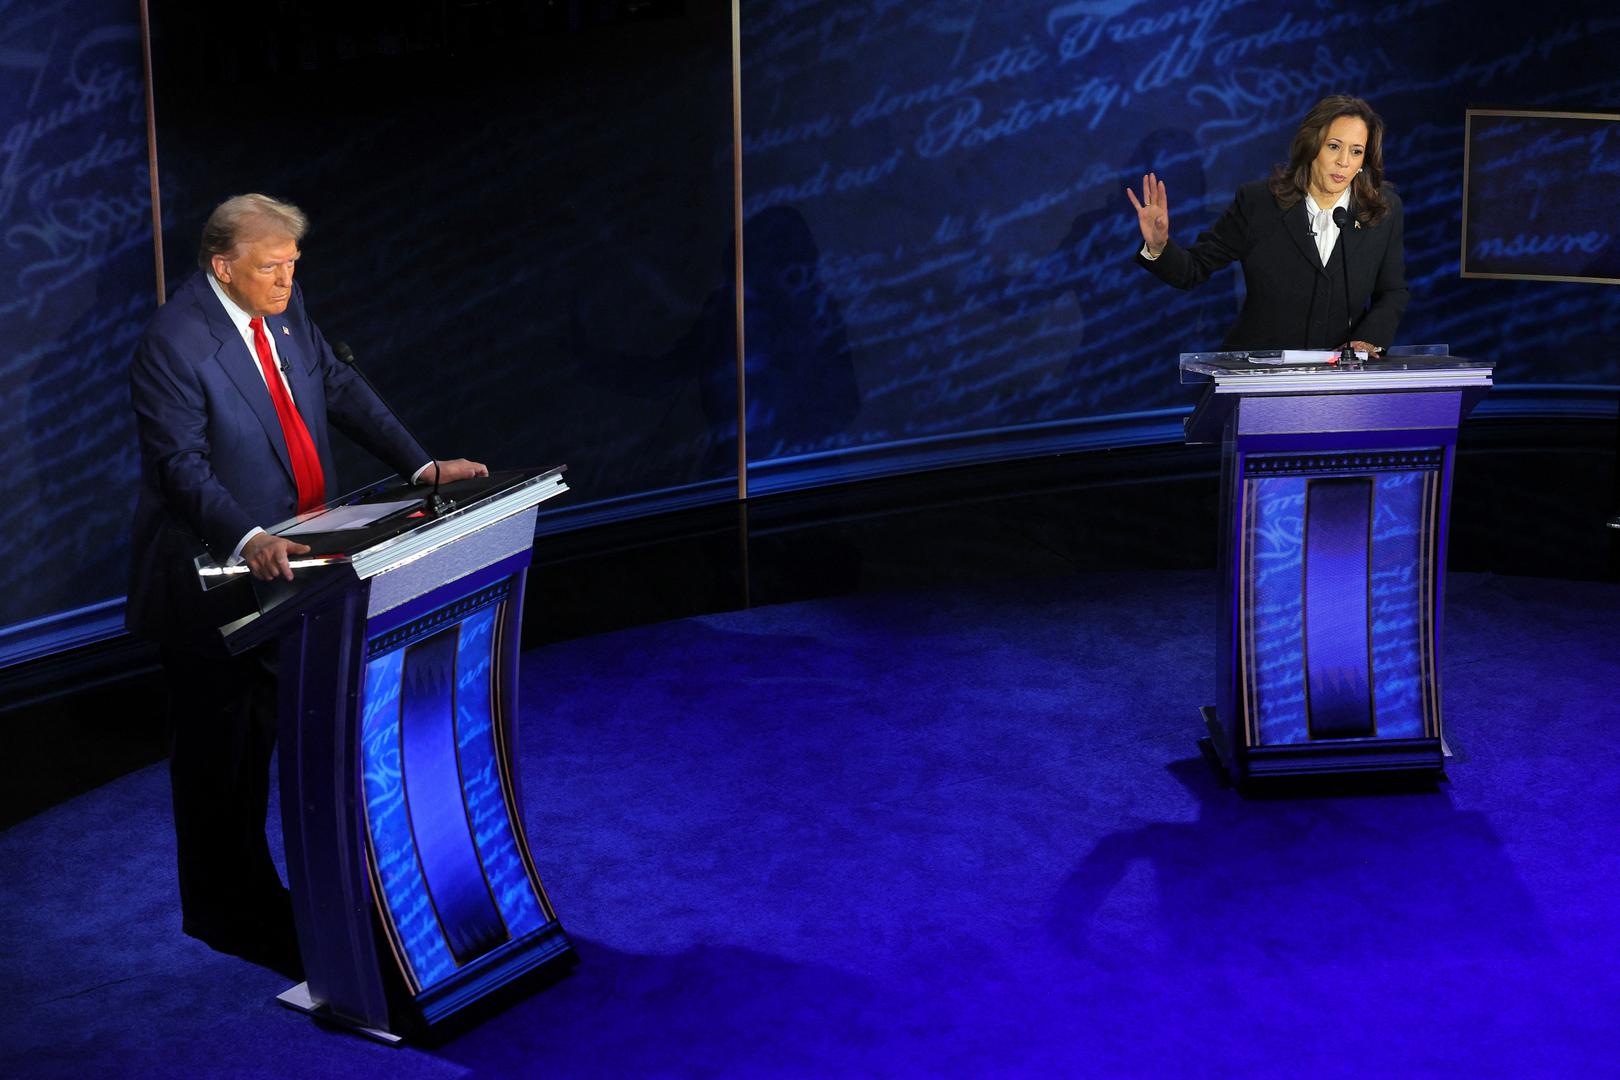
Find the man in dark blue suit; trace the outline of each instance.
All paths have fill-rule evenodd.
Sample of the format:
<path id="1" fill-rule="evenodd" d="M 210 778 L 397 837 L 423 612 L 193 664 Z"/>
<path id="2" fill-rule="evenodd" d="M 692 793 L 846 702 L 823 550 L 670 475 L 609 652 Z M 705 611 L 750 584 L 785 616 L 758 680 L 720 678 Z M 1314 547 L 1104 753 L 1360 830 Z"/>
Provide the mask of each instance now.
<path id="1" fill-rule="evenodd" d="M 192 561 L 205 551 L 219 564 L 244 563 L 257 579 L 292 578 L 291 558 L 309 548 L 265 529 L 322 503 L 337 491 L 328 429 L 333 425 L 413 481 L 436 470 L 444 482 L 488 474 L 483 464 L 460 459 L 435 463 L 352 367 L 341 364 L 305 310 L 293 275 L 307 221 L 299 209 L 261 195 L 244 195 L 222 202 L 205 224 L 197 272 L 157 311 L 137 347 L 130 375 L 141 455 L 141 485 L 133 530 L 132 569 L 126 621 L 130 630 L 159 641 L 169 688 L 173 737 L 171 773 L 185 932 L 223 950 L 293 973 L 299 967 L 288 898 L 271 860 L 264 829 L 276 718 L 274 652 L 227 657 L 217 628 L 241 613 L 227 606 L 243 589 L 200 590 Z"/>

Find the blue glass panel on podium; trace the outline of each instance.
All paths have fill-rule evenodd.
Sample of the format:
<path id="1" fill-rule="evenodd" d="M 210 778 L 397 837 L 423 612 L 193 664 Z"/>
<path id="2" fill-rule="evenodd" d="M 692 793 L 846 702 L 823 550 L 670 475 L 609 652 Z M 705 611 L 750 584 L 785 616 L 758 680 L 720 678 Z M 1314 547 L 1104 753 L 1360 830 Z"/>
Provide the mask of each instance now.
<path id="1" fill-rule="evenodd" d="M 434 991 L 484 957 L 497 961 L 503 947 L 543 930 L 553 919 L 531 864 L 521 850 L 513 822 L 514 797 L 508 760 L 502 746 L 497 690 L 512 597 L 521 582 L 510 576 L 428 596 L 432 603 L 414 602 L 406 612 L 379 621 L 370 643 L 365 682 L 368 815 L 376 877 L 381 883 L 379 914 L 402 959 L 401 971 L 417 994 Z"/>
<path id="2" fill-rule="evenodd" d="M 497 740 L 498 726 L 493 695 L 498 628 L 497 610 L 491 606 L 471 615 L 461 622 L 457 661 L 456 724 L 459 757 L 467 815 L 487 882 L 511 937 L 520 937 L 537 929 L 547 920 L 514 834 L 507 795 L 511 785 Z"/>
<path id="3" fill-rule="evenodd" d="M 1421 544 L 1425 511 L 1435 486 L 1433 476 L 1419 471 L 1388 472 L 1378 476 L 1370 569 L 1372 610 L 1371 641 L 1376 723 L 1380 735 L 1393 738 L 1417 738 L 1425 735 L 1421 654 L 1424 581 Z"/>
<path id="4" fill-rule="evenodd" d="M 404 666 L 401 717 L 402 766 L 417 854 L 448 944 L 459 966 L 484 954 L 508 938 L 473 844 L 456 748 L 455 695 L 458 626 L 413 643 L 407 650 Z"/>
<path id="5" fill-rule="evenodd" d="M 453 972 L 456 963 L 439 926 L 416 853 L 406 801 L 400 750 L 399 721 L 404 649 L 396 649 L 370 660 L 366 666 L 363 711 L 363 734 L 366 819 L 371 843 L 371 860 L 390 933 L 400 952 L 407 980 L 416 988 L 434 985 Z"/>
<path id="6" fill-rule="evenodd" d="M 1313 477 L 1307 484 L 1303 627 L 1308 712 L 1311 738 L 1357 738 L 1373 736 L 1370 666 L 1369 586 L 1368 572 L 1372 492 L 1371 478 L 1360 476 Z"/>
<path id="7" fill-rule="evenodd" d="M 1253 524 L 1247 527 L 1249 562 L 1245 577 L 1251 588 L 1252 627 L 1249 637 L 1254 658 L 1252 688 L 1256 743 L 1272 745 L 1304 742 L 1309 738 L 1305 693 L 1301 580 L 1303 563 L 1306 479 L 1299 477 L 1283 477 L 1252 481 Z"/>

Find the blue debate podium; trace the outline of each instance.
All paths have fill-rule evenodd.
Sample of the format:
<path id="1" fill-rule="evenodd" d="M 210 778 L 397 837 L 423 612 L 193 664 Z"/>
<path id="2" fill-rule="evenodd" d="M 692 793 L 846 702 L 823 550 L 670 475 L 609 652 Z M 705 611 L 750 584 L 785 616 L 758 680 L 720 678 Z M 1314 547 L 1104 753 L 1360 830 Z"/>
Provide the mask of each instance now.
<path id="1" fill-rule="evenodd" d="M 1221 764 L 1237 784 L 1264 777 L 1396 770 L 1441 772 L 1444 762 L 1439 661 L 1448 512 L 1458 425 L 1491 386 L 1492 365 L 1451 356 L 1444 347 L 1427 345 L 1341 368 L 1321 352 L 1315 361 L 1262 353 L 1191 353 L 1181 356 L 1182 382 L 1205 384 L 1202 397 L 1186 424 L 1186 441 L 1222 445 L 1218 704 L 1203 710 L 1209 739 Z"/>
<path id="2" fill-rule="evenodd" d="M 279 641 L 279 776 L 287 871 L 306 982 L 279 996 L 289 1006 L 389 1041 L 433 1026 L 538 968 L 574 963 L 574 955 L 536 870 L 524 825 L 516 761 L 518 663 L 524 588 L 538 504 L 567 491 L 562 468 L 496 474 L 444 487 L 452 506 L 428 507 L 423 487 L 380 485 L 271 530 L 311 545 L 310 554 L 296 558 L 294 582 L 259 583 L 200 558 L 197 572 L 207 588 L 253 589 L 256 610 L 220 629 L 228 650 L 237 653 Z"/>

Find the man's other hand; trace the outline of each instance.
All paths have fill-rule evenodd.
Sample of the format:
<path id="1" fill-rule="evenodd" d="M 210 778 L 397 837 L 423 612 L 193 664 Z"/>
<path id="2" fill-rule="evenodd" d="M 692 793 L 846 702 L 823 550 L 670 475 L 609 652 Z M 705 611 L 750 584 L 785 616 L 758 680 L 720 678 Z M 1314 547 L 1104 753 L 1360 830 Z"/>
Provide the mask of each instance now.
<path id="1" fill-rule="evenodd" d="M 280 577 L 290 581 L 294 578 L 290 562 L 292 556 L 308 553 L 310 549 L 308 545 L 267 533 L 259 533 L 249 540 L 242 549 L 241 556 L 256 579 L 267 581 Z"/>
<path id="2" fill-rule="evenodd" d="M 438 479 L 440 483 L 447 483 L 479 477 L 487 477 L 490 471 L 484 464 L 466 459 L 439 460 L 435 463 L 438 467 Z M 431 467 L 422 471 L 417 480 L 419 484 L 433 484 L 435 479 L 435 470 Z"/>

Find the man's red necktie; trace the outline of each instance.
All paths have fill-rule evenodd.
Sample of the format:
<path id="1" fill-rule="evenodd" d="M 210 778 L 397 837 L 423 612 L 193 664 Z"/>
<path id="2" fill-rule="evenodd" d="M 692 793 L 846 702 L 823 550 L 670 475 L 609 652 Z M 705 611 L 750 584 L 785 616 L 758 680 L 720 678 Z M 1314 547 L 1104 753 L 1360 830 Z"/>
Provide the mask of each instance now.
<path id="1" fill-rule="evenodd" d="M 317 508 L 324 503 L 324 477 L 317 451 L 307 429 L 282 380 L 274 361 L 262 318 L 255 317 L 250 320 L 257 357 L 272 398 L 288 451 L 298 495 L 297 510 L 301 513 Z"/>

